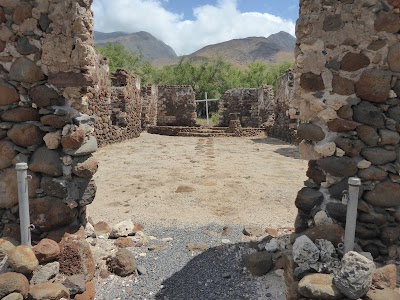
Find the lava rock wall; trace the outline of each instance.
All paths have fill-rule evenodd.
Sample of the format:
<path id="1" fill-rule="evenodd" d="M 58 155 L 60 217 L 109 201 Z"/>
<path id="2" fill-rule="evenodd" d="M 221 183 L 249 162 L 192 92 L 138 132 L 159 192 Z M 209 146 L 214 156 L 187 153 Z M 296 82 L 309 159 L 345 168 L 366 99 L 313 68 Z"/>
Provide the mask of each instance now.
<path id="1" fill-rule="evenodd" d="M 191 86 L 158 86 L 158 102 L 157 125 L 160 126 L 194 126 L 196 123 L 196 113 L 195 92 Z"/>
<path id="2" fill-rule="evenodd" d="M 95 124 L 95 134 L 100 146 L 119 142 L 138 137 L 141 132 L 141 118 L 142 102 L 140 94 L 140 79 L 134 75 L 124 70 L 120 69 L 112 74 L 110 83 L 107 62 L 99 55 L 99 73 L 98 71 L 99 82 L 96 86 L 89 88 L 90 94 L 88 101 L 90 114 L 93 116 Z"/>
<path id="3" fill-rule="evenodd" d="M 272 111 L 269 115 L 270 119 L 272 115 L 272 122 L 268 122 L 265 127 L 266 127 L 268 136 L 281 139 L 290 143 L 298 143 L 297 132 L 297 126 L 299 111 L 298 100 L 294 97 L 295 85 L 294 75 L 292 70 L 288 70 L 281 76 L 277 79 L 276 88 L 276 95 L 273 104 Z"/>
<path id="4" fill-rule="evenodd" d="M 141 91 L 142 103 L 142 113 L 141 118 L 142 128 L 147 128 L 147 126 L 156 126 L 157 124 L 157 118 L 158 96 L 158 87 L 154 85 L 150 85 L 142 87 Z"/>
<path id="5" fill-rule="evenodd" d="M 343 191 L 348 189 L 348 178 L 354 176 L 359 177 L 362 181 L 358 210 L 356 234 L 356 242 L 365 251 L 370 252 L 375 259 L 400 259 L 400 214 L 398 210 L 400 203 L 400 98 L 400 2 L 396 0 L 379 1 L 375 0 L 301 0 L 300 5 L 300 15 L 296 30 L 297 39 L 295 76 L 298 81 L 296 96 L 301 98 L 300 111 L 301 124 L 298 129 L 298 134 L 301 139 L 300 152 L 306 159 L 310 160 L 307 174 L 309 178 L 304 188 L 299 192 L 295 203 L 299 211 L 295 225 L 297 234 L 311 229 L 315 232 L 325 232 L 325 236 L 342 237 L 345 223 L 347 205 L 342 202 Z M 338 224 L 337 230 L 328 230 L 333 223 Z"/>
<path id="6" fill-rule="evenodd" d="M 238 113 L 243 128 L 244 127 L 260 128 L 266 119 L 267 121 L 273 110 L 273 100 L 274 96 L 273 87 L 265 86 L 260 88 L 232 89 L 225 92 L 225 93 L 219 102 L 219 126 L 225 127 L 229 126 L 230 118 L 230 113 Z"/>
<path id="7" fill-rule="evenodd" d="M 3 236 L 18 237 L 18 196 L 15 163 L 27 161 L 31 178 L 28 183 L 29 187 L 31 222 L 37 227 L 33 234 L 43 237 L 43 233 L 65 226 L 86 221 L 86 206 L 93 201 L 96 191 L 96 186 L 91 178 L 97 169 L 97 163 L 92 154 L 97 148 L 97 141 L 93 134 L 93 120 L 90 116 L 87 103 L 89 87 L 95 86 L 98 81 L 98 71 L 97 56 L 93 42 L 93 17 L 90 9 L 91 1 L 63 0 L 34 1 L 0 0 L 0 7 L 0 216 L 1 220 L 0 227 Z"/>

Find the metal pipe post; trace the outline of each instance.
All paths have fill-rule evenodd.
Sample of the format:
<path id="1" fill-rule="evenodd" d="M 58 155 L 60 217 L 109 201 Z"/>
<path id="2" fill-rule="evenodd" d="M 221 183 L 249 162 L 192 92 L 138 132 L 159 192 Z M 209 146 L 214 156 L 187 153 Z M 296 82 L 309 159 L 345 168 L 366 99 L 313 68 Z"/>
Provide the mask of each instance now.
<path id="1" fill-rule="evenodd" d="M 347 205 L 346 226 L 345 231 L 344 250 L 344 254 L 350 251 L 354 251 L 355 240 L 355 236 L 357 216 L 358 199 L 359 195 L 359 191 L 361 184 L 361 180 L 356 177 L 351 177 L 348 182 L 349 186 L 349 200 Z"/>
<path id="2" fill-rule="evenodd" d="M 205 92 L 206 108 L 207 125 L 208 127 L 209 125 L 209 115 L 208 100 L 208 96 L 207 92 Z"/>
<path id="3" fill-rule="evenodd" d="M 30 221 L 29 210 L 28 187 L 28 180 L 27 171 L 28 167 L 27 163 L 17 163 L 16 165 L 18 188 L 19 210 L 20 225 L 21 237 L 21 245 L 31 246 Z"/>

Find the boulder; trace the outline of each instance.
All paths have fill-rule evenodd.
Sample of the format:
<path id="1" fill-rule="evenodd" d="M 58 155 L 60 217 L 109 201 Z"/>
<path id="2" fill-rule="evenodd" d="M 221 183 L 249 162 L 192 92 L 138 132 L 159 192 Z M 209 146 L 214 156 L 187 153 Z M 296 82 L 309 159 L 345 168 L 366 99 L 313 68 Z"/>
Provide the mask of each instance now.
<path id="1" fill-rule="evenodd" d="M 62 177 L 56 178 L 55 177 L 43 176 L 42 178 L 40 187 L 41 187 L 46 195 L 59 198 L 64 199 L 68 197 L 68 181 Z"/>
<path id="2" fill-rule="evenodd" d="M 98 163 L 96 159 L 91 155 L 89 156 L 82 156 L 76 157 L 73 159 L 72 166 L 72 173 L 77 176 L 80 177 L 87 178 L 91 178 L 97 171 L 98 167 Z"/>
<path id="3" fill-rule="evenodd" d="M 388 99 L 390 88 L 391 78 L 391 74 L 386 71 L 374 69 L 364 70 L 359 80 L 356 84 L 356 95 L 362 99 L 371 102 L 376 103 L 380 103 L 384 102 Z"/>
<path id="4" fill-rule="evenodd" d="M 300 85 L 305 91 L 310 92 L 314 92 L 321 91 L 325 89 L 325 87 L 322 76 L 311 73 L 303 73 L 300 78 Z"/>
<path id="5" fill-rule="evenodd" d="M 368 291 L 372 282 L 372 277 L 375 270 L 375 266 L 374 262 L 368 259 L 364 256 L 356 252 L 350 251 L 344 255 L 341 264 L 341 269 L 335 274 L 334 281 L 335 286 L 346 296 L 351 299 L 357 299 L 363 297 Z"/>
<path id="6" fill-rule="evenodd" d="M 64 203 L 62 199 L 47 196 L 42 198 L 31 199 L 30 204 L 30 208 L 31 222 L 39 229 L 43 231 L 47 231 L 67 225 L 71 224 L 72 222 L 76 220 L 77 214 L 77 210 L 69 207 Z"/>
<path id="7" fill-rule="evenodd" d="M 372 165 L 372 166 L 362 170 L 359 170 L 358 175 L 359 177 L 368 181 L 368 180 L 375 181 L 381 181 L 385 179 L 388 175 L 388 172 L 385 171 L 380 168 L 377 167 Z"/>
<path id="8" fill-rule="evenodd" d="M 29 283 L 27 279 L 24 275 L 17 273 L 11 272 L 7 272 L 9 273 L 0 274 L 0 298 L 2 298 L 12 293 L 16 292 L 21 294 L 26 298 L 28 294 L 29 288 Z"/>
<path id="9" fill-rule="evenodd" d="M 75 296 L 75 300 L 94 300 L 95 296 L 95 286 L 93 282 L 91 281 L 92 282 L 87 282 L 85 286 L 85 292 L 81 294 Z"/>
<path id="10" fill-rule="evenodd" d="M 1 299 L 3 300 L 23 300 L 24 298 L 22 294 L 18 293 L 12 293 L 8 295 L 5 297 Z"/>
<path id="11" fill-rule="evenodd" d="M 128 220 L 119 223 L 112 227 L 109 237 L 112 238 L 126 237 L 130 235 L 133 235 L 138 231 L 135 225 L 132 221 Z M 96 227 L 95 225 L 95 229 L 96 231 Z"/>
<path id="12" fill-rule="evenodd" d="M 59 283 L 41 283 L 43 284 L 38 284 L 31 287 L 29 294 L 30 299 L 35 300 L 57 300 L 63 298 L 69 298 L 69 292 L 67 288 L 61 284 Z"/>
<path id="13" fill-rule="evenodd" d="M 31 83 L 31 84 L 45 79 L 46 77 L 43 72 L 42 69 L 29 59 L 25 57 L 21 57 L 16 59 L 13 63 L 9 72 L 10 76 L 13 80 L 22 82 Z"/>
<path id="14" fill-rule="evenodd" d="M 115 255 L 114 257 L 109 257 L 107 260 L 107 264 L 109 271 L 119 276 L 125 277 L 130 275 L 136 272 L 136 262 L 133 253 L 126 249 L 119 249 Z"/>
<path id="15" fill-rule="evenodd" d="M 395 151 L 387 150 L 383 148 L 378 147 L 374 147 L 372 148 L 365 148 L 361 151 L 361 155 L 370 162 L 375 165 L 383 165 L 387 163 L 392 162 L 396 160 L 397 156 Z"/>
<path id="16" fill-rule="evenodd" d="M 313 241 L 313 242 L 318 239 L 324 239 L 329 241 L 336 247 L 339 243 L 343 243 L 345 231 L 344 230 L 340 225 L 336 224 L 325 224 L 327 225 L 322 225 L 316 226 L 307 230 L 302 233 L 302 235 L 305 235 Z"/>
<path id="17" fill-rule="evenodd" d="M 390 70 L 394 72 L 400 72 L 400 43 L 396 43 L 390 47 L 389 48 L 387 59 L 389 66 Z"/>
<path id="18" fill-rule="evenodd" d="M 293 246 L 293 259 L 300 267 L 305 265 L 307 266 L 309 265 L 317 262 L 319 258 L 320 251 L 316 246 L 307 236 L 303 235 L 299 237 L 298 237 L 294 243 Z"/>
<path id="19" fill-rule="evenodd" d="M 304 124 L 300 124 L 297 130 L 297 134 L 298 138 L 307 140 L 312 141 L 321 141 L 325 138 L 325 134 L 322 129 L 318 126 L 314 124 L 308 123 L 302 123 Z"/>
<path id="20" fill-rule="evenodd" d="M 63 175 L 62 166 L 61 160 L 59 152 L 54 150 L 50 150 L 46 147 L 39 147 L 34 153 L 30 161 L 29 168 L 31 171 L 36 172 L 44 173 L 44 174 L 56 177 Z"/>
<path id="21" fill-rule="evenodd" d="M 45 115 L 40 118 L 40 120 L 43 125 L 50 126 L 57 129 L 61 129 L 66 125 L 71 123 L 72 122 L 70 117 L 66 115 L 58 116 L 60 115 Z"/>
<path id="22" fill-rule="evenodd" d="M 53 150 L 58 149 L 61 143 L 61 131 L 57 131 L 55 132 L 51 132 L 46 134 L 43 138 L 44 141 L 48 149 Z"/>
<path id="23" fill-rule="evenodd" d="M 39 115 L 38 110 L 32 108 L 24 107 L 19 107 L 14 109 L 8 110 L 6 111 L 1 114 L 1 118 L 3 121 L 10 122 L 20 122 L 35 121 L 39 120 Z"/>
<path id="24" fill-rule="evenodd" d="M 310 212 L 314 207 L 320 205 L 323 201 L 324 197 L 322 193 L 319 191 L 310 188 L 304 187 L 298 193 L 295 202 L 296 207 L 306 212 Z"/>
<path id="25" fill-rule="evenodd" d="M 63 106 L 65 103 L 65 99 L 57 93 L 58 92 L 46 85 L 39 85 L 32 87 L 29 91 L 29 95 L 31 98 L 33 103 L 37 105 L 38 107 L 45 108 L 49 106 Z"/>
<path id="26" fill-rule="evenodd" d="M 19 101 L 19 96 L 15 88 L 11 85 L 7 83 L 2 79 L 0 79 L 0 106 L 4 106 L 12 104 Z"/>
<path id="27" fill-rule="evenodd" d="M 12 161 L 17 154 L 17 153 L 14 149 L 14 144 L 8 141 L 6 141 L 0 140 L 0 170 L 6 169 L 12 165 Z"/>
<path id="28" fill-rule="evenodd" d="M 365 54 L 361 53 L 353 53 L 349 52 L 347 53 L 346 53 L 341 62 L 341 69 L 345 71 L 352 72 L 359 70 L 366 67 L 370 65 L 370 60 Z"/>
<path id="29" fill-rule="evenodd" d="M 334 176 L 339 177 L 347 177 L 352 176 L 356 174 L 358 170 L 356 162 L 352 159 L 348 157 L 328 157 L 322 159 L 318 161 L 318 164 L 322 170 Z"/>
<path id="30" fill-rule="evenodd" d="M 372 282 L 373 286 L 379 289 L 389 288 L 390 289 L 396 289 L 397 275 L 397 270 L 396 265 L 392 264 L 376 269 L 374 273 L 372 278 Z M 389 298 L 382 298 L 385 299 L 391 299 Z"/>
<path id="31" fill-rule="evenodd" d="M 383 289 L 370 289 L 367 293 L 363 299 L 368 300 L 385 300 L 383 299 L 390 300 L 400 300 L 400 295 L 397 291 L 392 289 L 385 288 Z"/>
<path id="32" fill-rule="evenodd" d="M 85 156 L 97 151 L 98 147 L 97 143 L 97 139 L 93 136 L 88 136 L 90 137 L 86 137 L 83 143 L 79 148 L 75 149 L 71 149 L 63 148 L 64 153 L 73 156 Z"/>
<path id="33" fill-rule="evenodd" d="M 113 243 L 119 248 L 126 248 L 133 247 L 133 240 L 130 238 L 124 237 L 120 237 Z"/>
<path id="34" fill-rule="evenodd" d="M 314 299 L 329 300 L 342 299 L 343 295 L 336 287 L 333 282 L 334 275 L 330 274 L 311 274 L 307 275 L 301 279 L 298 286 L 298 290 L 301 295 L 308 298 Z"/>
<path id="35" fill-rule="evenodd" d="M 30 274 L 38 267 L 39 263 L 33 251 L 30 247 L 21 245 L 16 247 L 12 249 L 8 252 L 8 262 L 14 271 L 25 274 Z"/>
<path id="36" fill-rule="evenodd" d="M 7 132 L 7 136 L 17 145 L 25 148 L 30 146 L 35 145 L 42 143 L 45 133 L 36 126 L 32 124 L 27 124 L 21 123 L 23 124 L 16 124 Z"/>
<path id="37" fill-rule="evenodd" d="M 79 148 L 82 144 L 84 142 L 85 136 L 85 132 L 83 129 L 79 128 L 76 131 L 70 132 L 62 137 L 61 142 L 64 148 L 73 149 Z"/>
<path id="38" fill-rule="evenodd" d="M 366 101 L 362 101 L 357 105 L 353 106 L 353 119 L 357 122 L 365 125 L 369 125 L 373 127 L 380 128 L 384 128 L 385 125 L 383 112 L 377 107 L 371 103 L 370 103 Z"/>
<path id="39" fill-rule="evenodd" d="M 368 203 L 374 206 L 386 208 L 395 207 L 400 205 L 400 184 L 394 183 L 390 180 L 388 180 L 378 183 L 372 191 L 367 191 L 363 196 L 364 200 Z"/>
<path id="40" fill-rule="evenodd" d="M 109 226 L 106 222 L 102 221 L 98 222 L 99 223 L 94 224 L 94 228 L 96 235 L 109 234 L 112 230 L 111 226 Z"/>
<path id="41" fill-rule="evenodd" d="M 69 276 L 80 274 L 82 274 L 87 282 L 93 279 L 95 271 L 95 264 L 90 247 L 87 241 L 82 237 L 75 235 L 67 235 L 61 240 L 60 244 L 60 248 L 61 252 L 59 256 L 58 262 L 60 263 L 60 273 Z"/>
<path id="42" fill-rule="evenodd" d="M 57 262 L 46 263 L 48 264 L 39 265 L 38 267 L 33 273 L 30 282 L 33 285 L 44 283 L 48 282 L 53 278 L 59 273 L 59 263 Z"/>
<path id="43" fill-rule="evenodd" d="M 272 268 L 273 267 L 272 254 L 266 251 L 262 251 L 260 252 L 256 252 L 242 255 L 242 258 L 243 264 L 250 272 L 253 276 L 263 276 L 267 274 Z"/>
<path id="44" fill-rule="evenodd" d="M 8 209 L 18 204 L 18 187 L 16 170 L 9 168 L 0 172 L 0 208 Z M 29 182 L 28 187 L 28 197 L 36 197 L 36 191 L 40 185 L 40 178 L 34 173 L 28 170 L 28 175 L 32 178 Z"/>
<path id="45" fill-rule="evenodd" d="M 340 119 L 336 119 L 327 123 L 329 129 L 334 132 L 347 132 L 355 130 L 359 123 L 349 120 Z"/>
<path id="46" fill-rule="evenodd" d="M 8 240 L 4 239 L 0 239 L 0 261 L 4 259 L 4 258 L 8 253 L 11 249 L 15 248 L 15 245 L 13 243 Z"/>
<path id="47" fill-rule="evenodd" d="M 77 294 L 81 294 L 86 291 L 85 278 L 83 274 L 76 274 L 78 275 L 73 275 L 68 277 L 63 283 L 64 286 L 68 289 L 71 296 L 73 296 Z"/>
<path id="48" fill-rule="evenodd" d="M 33 247 L 33 250 L 39 262 L 41 263 L 54 261 L 60 253 L 60 248 L 57 242 L 54 241 L 46 238 L 41 240 L 38 244 Z"/>

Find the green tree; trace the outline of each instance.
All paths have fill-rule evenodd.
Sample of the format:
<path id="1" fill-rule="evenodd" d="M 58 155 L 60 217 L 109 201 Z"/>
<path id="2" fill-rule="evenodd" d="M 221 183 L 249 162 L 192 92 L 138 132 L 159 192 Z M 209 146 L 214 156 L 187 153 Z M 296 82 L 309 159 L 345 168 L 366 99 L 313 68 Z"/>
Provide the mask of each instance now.
<path id="1" fill-rule="evenodd" d="M 139 68 L 143 62 L 143 59 L 141 55 L 130 51 L 125 48 L 123 44 L 116 44 L 109 42 L 103 46 L 98 46 L 97 48 L 100 53 L 107 58 L 109 62 L 110 72 L 115 72 L 118 68 L 122 68 L 131 71 L 136 72 Z"/>

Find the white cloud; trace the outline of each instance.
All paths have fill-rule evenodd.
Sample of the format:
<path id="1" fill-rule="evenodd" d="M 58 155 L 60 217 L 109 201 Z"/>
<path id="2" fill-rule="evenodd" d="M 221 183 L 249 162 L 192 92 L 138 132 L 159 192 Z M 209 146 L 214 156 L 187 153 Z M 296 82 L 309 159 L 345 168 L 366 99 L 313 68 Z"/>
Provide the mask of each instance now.
<path id="1" fill-rule="evenodd" d="M 251 36 L 266 36 L 281 31 L 285 31 L 294 35 L 295 25 L 293 21 L 284 19 L 267 13 L 251 12 L 243 13 L 238 10 L 236 0 L 219 0 L 217 5 L 204 5 L 194 9 L 195 20 L 185 20 L 183 15 L 173 13 L 165 9 L 161 4 L 169 0 L 94 0 L 93 8 L 95 17 L 95 29 L 104 32 L 121 31 L 128 32 L 147 31 L 173 48 L 178 55 L 189 54 L 205 46 L 237 38 L 243 38 Z"/>

